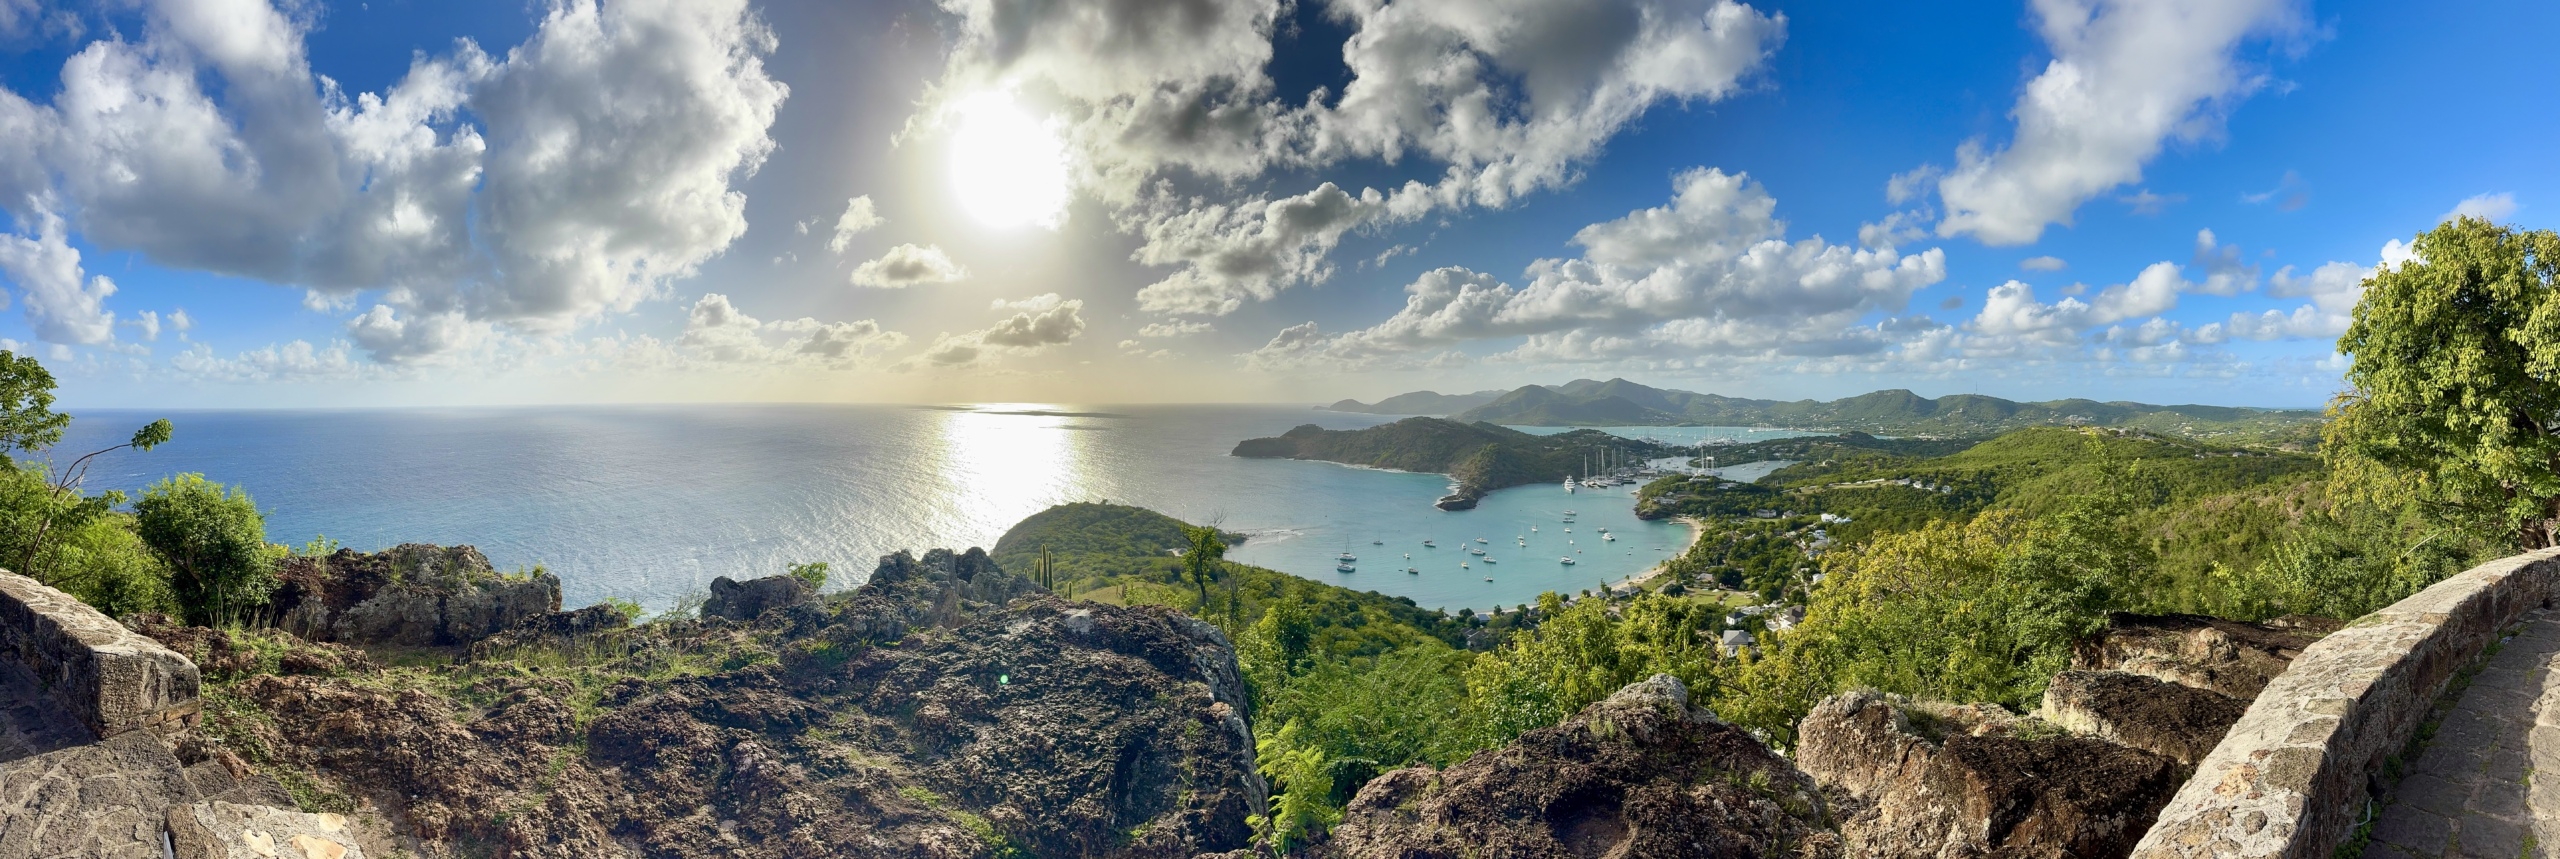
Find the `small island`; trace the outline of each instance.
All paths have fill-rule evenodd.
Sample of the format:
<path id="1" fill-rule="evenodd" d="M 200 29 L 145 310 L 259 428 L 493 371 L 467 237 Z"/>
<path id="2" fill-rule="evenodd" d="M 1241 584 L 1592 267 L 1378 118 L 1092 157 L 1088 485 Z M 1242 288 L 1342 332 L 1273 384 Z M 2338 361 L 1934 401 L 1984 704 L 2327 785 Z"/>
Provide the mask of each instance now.
<path id="1" fill-rule="evenodd" d="M 1450 476 L 1453 492 L 1435 502 L 1443 510 L 1470 509 L 1491 490 L 1542 482 L 1556 482 L 1602 472 L 1609 463 L 1639 463 L 1649 458 L 1676 455 L 1676 448 L 1587 429 L 1542 436 L 1484 422 L 1468 423 L 1433 417 L 1418 417 L 1358 430 L 1327 430 L 1312 424 L 1299 426 L 1278 437 L 1249 439 L 1238 444 L 1231 456 L 1314 460 Z"/>

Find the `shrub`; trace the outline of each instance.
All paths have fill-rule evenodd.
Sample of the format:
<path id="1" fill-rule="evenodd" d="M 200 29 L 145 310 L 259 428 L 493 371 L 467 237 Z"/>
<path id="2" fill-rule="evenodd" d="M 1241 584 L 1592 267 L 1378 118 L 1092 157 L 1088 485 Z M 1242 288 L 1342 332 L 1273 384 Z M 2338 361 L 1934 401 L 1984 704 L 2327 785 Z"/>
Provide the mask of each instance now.
<path id="1" fill-rule="evenodd" d="M 190 624 L 209 626 L 239 622 L 245 612 L 262 605 L 277 583 L 275 568 L 279 553 L 265 541 L 263 518 L 246 490 L 210 482 L 201 475 L 190 473 L 154 483 L 135 506 L 136 532 L 168 568 L 170 588 L 181 616 Z"/>

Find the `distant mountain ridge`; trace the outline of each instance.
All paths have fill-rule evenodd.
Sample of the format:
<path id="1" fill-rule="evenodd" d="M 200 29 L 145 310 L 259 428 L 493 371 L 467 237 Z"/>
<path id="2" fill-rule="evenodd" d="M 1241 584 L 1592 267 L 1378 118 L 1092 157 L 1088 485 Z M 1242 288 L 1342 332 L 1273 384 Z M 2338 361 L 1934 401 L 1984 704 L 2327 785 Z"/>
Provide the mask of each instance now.
<path id="1" fill-rule="evenodd" d="M 1500 390 L 1488 390 L 1465 394 L 1443 394 L 1426 390 L 1388 397 L 1375 404 L 1365 404 L 1353 399 L 1345 399 L 1326 406 L 1327 410 L 1345 412 L 1392 415 L 1446 416 L 1478 407 L 1494 401 L 1507 393 Z"/>
<path id="2" fill-rule="evenodd" d="M 1930 399 L 1899 388 L 1830 401 L 1750 399 L 1655 388 L 1613 377 L 1605 382 L 1585 379 L 1554 386 L 1528 385 L 1447 414 L 1456 422 L 1525 426 L 1774 426 L 1897 433 L 1988 433 L 2039 425 L 2127 426 L 2188 435 L 2265 431 L 2321 420 L 2318 410 L 2104 402 L 2081 398 L 2029 403 L 1967 393 Z M 1434 414 L 1428 411 L 1387 411 L 1391 403 L 1398 409 L 1451 408 L 1489 392 L 1453 396 L 1424 391 L 1389 398 L 1372 407 L 1346 400 L 1333 406 L 1333 410 L 1399 414 Z"/>

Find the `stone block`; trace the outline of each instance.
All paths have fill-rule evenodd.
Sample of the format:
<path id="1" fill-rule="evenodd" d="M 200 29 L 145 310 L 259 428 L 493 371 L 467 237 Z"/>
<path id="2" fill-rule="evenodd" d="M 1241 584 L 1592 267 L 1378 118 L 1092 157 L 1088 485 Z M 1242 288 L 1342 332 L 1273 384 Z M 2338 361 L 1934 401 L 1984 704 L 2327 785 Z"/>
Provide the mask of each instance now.
<path id="1" fill-rule="evenodd" d="M 2464 818 L 2461 822 L 2458 844 L 2463 855 L 2485 859 L 2507 859 L 2521 855 L 2526 831 L 2522 825 L 2492 818 L 2474 815 Z"/>
<path id="2" fill-rule="evenodd" d="M 2272 680 L 2174 798 L 2131 855 L 2148 859 L 2199 859 L 2203 857 L 2325 859 L 2351 834 L 2360 818 L 2368 786 L 2388 757 L 2404 747 L 2450 680 L 2513 626 L 2560 594 L 2560 549 L 2545 549 L 2482 564 L 2361 619 L 2305 648 Z M 2416 837 L 2419 810 L 2394 807 L 2393 831 Z M 2513 687 L 2538 694 L 2548 672 L 2534 671 Z M 2547 756 L 2546 728 L 2537 728 L 2532 739 L 2537 762 Z M 2509 687 L 2491 676 L 2481 684 L 2494 689 Z M 2476 739 L 2486 746 L 2499 738 L 2485 731 Z M 2455 785 L 2466 801 L 2473 785 Z M 2403 784 L 2404 800 L 2422 801 Z M 2347 702 L 2343 709 L 2325 705 L 2338 698 Z"/>
<path id="3" fill-rule="evenodd" d="M 313 814 L 258 805 L 246 805 L 217 800 L 170 807 L 166 814 L 167 829 L 176 859 L 364 859 L 349 820 L 339 814 Z"/>
<path id="4" fill-rule="evenodd" d="M 2372 842 L 2398 846 L 2423 856 L 2436 856 L 2441 854 L 2452 837 L 2451 820 L 2403 805 L 2386 810 L 2376 822 L 2372 834 Z"/>
<path id="5" fill-rule="evenodd" d="M 199 671 L 191 661 L 148 638 L 135 633 L 69 595 L 26 577 L 0 570 L 0 657 L 16 661 L 32 672 L 49 695 L 98 736 L 107 737 L 136 729 L 191 721 L 198 712 Z"/>

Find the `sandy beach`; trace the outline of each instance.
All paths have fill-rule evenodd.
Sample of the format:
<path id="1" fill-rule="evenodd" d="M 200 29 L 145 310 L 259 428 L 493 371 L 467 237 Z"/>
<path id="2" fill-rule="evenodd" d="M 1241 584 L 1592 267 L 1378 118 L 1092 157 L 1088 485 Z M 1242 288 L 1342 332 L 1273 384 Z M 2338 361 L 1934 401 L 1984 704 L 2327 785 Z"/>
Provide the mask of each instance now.
<path id="1" fill-rule="evenodd" d="M 1640 588 L 1666 570 L 1670 561 L 1685 555 L 1702 536 L 1705 529 L 1702 521 L 1690 516 L 1677 516 L 1673 519 L 1688 527 L 1689 535 L 1678 549 L 1653 566 L 1621 583 L 1612 586 L 1615 591 L 1627 591 Z"/>

